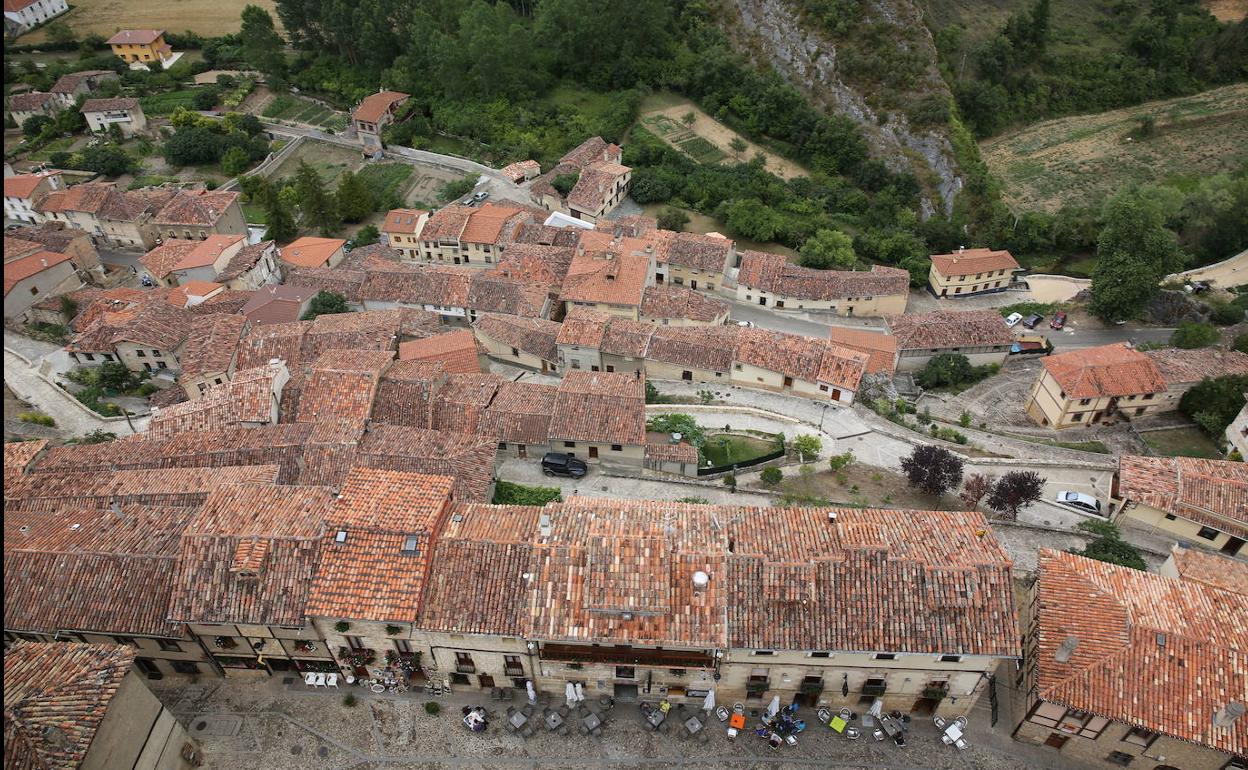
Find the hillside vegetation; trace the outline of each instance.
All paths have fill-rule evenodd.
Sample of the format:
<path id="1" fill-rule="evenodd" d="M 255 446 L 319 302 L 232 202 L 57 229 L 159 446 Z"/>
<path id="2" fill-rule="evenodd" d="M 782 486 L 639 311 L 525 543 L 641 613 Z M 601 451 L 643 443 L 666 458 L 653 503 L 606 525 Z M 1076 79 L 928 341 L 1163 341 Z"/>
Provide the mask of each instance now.
<path id="1" fill-rule="evenodd" d="M 1064 205 L 1093 205 L 1127 184 L 1170 180 L 1180 182 L 1235 170 L 1248 162 L 1248 85 L 1238 84 L 1198 94 L 1100 113 L 1046 121 L 982 143 L 983 155 L 993 173 L 1001 181 L 1005 202 L 1017 211 L 1036 210 L 1055 212 Z M 1145 132 L 1151 118 L 1152 129 Z"/>

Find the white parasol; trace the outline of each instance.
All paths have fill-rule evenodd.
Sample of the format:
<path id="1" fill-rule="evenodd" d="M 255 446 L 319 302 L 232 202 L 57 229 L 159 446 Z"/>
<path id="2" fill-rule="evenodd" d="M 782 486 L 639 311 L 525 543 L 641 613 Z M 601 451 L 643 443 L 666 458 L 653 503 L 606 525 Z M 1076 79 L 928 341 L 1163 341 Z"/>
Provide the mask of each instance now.
<path id="1" fill-rule="evenodd" d="M 714 689 L 710 689 L 705 698 L 702 708 L 709 713 L 715 710 L 716 701 Z"/>
<path id="2" fill-rule="evenodd" d="M 575 704 L 577 700 L 576 688 L 572 682 L 568 682 L 565 687 L 565 699 L 569 705 Z"/>
<path id="3" fill-rule="evenodd" d="M 530 704 L 536 704 L 537 696 L 534 686 L 531 680 L 526 680 L 526 686 L 528 698 Z"/>
<path id="4" fill-rule="evenodd" d="M 774 717 L 778 712 L 780 708 L 780 699 L 779 695 L 776 695 L 769 705 L 765 713 L 769 719 Z"/>
<path id="5" fill-rule="evenodd" d="M 586 700 L 582 683 L 575 683 L 575 690 L 577 702 Z"/>

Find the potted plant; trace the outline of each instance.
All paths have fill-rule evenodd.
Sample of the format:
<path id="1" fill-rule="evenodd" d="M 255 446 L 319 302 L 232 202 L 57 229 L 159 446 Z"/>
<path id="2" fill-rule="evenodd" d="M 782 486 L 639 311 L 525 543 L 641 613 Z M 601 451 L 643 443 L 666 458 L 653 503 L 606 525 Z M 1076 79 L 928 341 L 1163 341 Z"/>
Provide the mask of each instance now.
<path id="1" fill-rule="evenodd" d="M 214 645 L 220 649 L 233 649 L 237 647 L 237 643 L 232 637 L 224 636 L 216 636 L 214 639 Z"/>
<path id="2" fill-rule="evenodd" d="M 338 621 L 334 627 L 336 632 L 346 634 L 350 629 L 350 624 L 345 621 Z"/>

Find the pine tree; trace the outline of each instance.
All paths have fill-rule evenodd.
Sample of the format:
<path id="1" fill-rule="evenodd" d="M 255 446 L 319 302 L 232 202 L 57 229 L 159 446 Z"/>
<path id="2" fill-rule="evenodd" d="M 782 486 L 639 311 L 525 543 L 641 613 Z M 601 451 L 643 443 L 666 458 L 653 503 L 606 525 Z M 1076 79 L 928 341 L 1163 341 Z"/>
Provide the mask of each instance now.
<path id="1" fill-rule="evenodd" d="M 284 204 L 275 188 L 271 185 L 265 187 L 263 191 L 263 205 L 265 210 L 268 227 L 265 238 L 285 243 L 294 239 L 297 232 L 293 215 L 290 208 Z"/>
<path id="2" fill-rule="evenodd" d="M 327 191 L 323 181 L 315 168 L 302 161 L 296 174 L 295 186 L 302 212 L 302 221 L 305 227 L 317 230 L 324 237 L 332 236 L 339 228 L 341 220 L 337 207 L 337 201 Z"/>
<path id="3" fill-rule="evenodd" d="M 340 216 L 345 221 L 353 223 L 360 222 L 376 209 L 376 200 L 374 194 L 356 174 L 347 171 L 340 178 L 336 193 L 337 205 Z"/>

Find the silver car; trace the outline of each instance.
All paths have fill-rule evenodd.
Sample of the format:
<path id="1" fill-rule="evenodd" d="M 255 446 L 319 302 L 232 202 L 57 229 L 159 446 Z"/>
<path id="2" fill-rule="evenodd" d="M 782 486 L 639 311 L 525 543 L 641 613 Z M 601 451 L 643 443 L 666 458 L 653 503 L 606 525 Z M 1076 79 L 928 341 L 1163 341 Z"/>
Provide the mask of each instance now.
<path id="1" fill-rule="evenodd" d="M 1086 512 L 1101 515 L 1101 502 L 1091 495 L 1073 491 L 1067 491 L 1063 490 L 1058 492 L 1056 496 L 1056 503 L 1067 506 Z"/>

